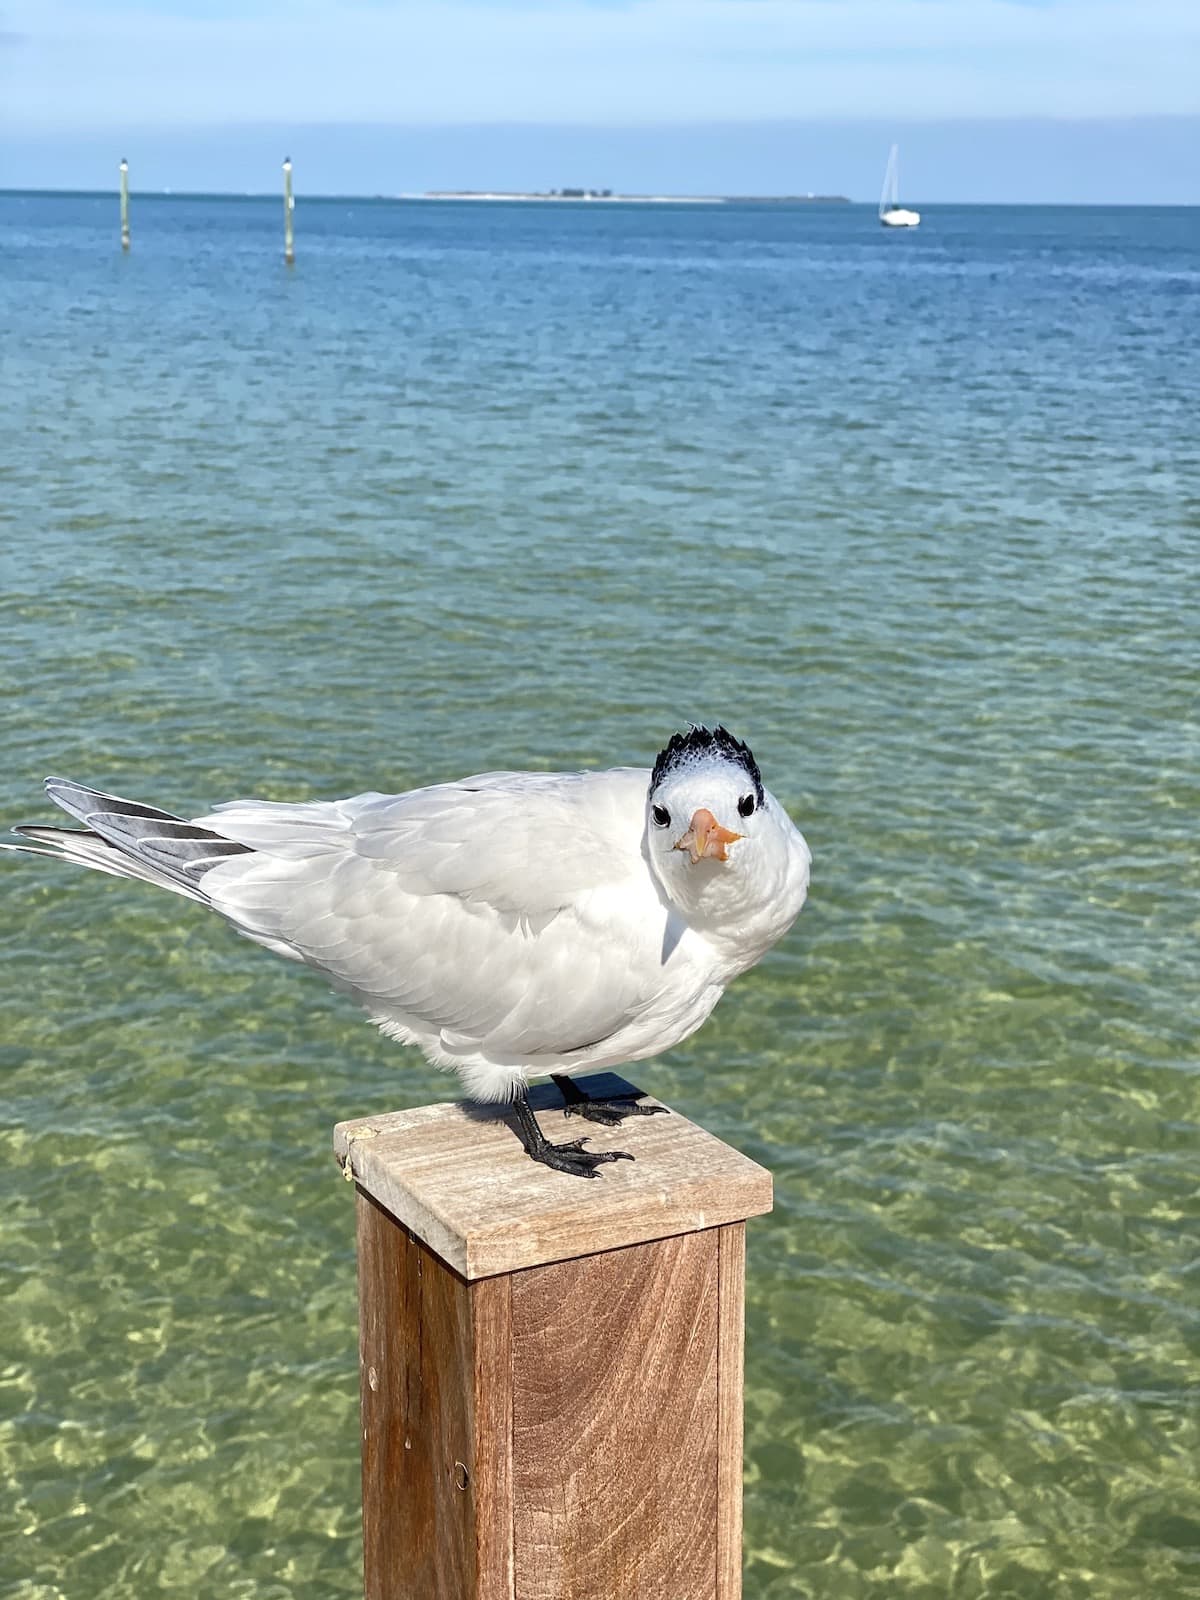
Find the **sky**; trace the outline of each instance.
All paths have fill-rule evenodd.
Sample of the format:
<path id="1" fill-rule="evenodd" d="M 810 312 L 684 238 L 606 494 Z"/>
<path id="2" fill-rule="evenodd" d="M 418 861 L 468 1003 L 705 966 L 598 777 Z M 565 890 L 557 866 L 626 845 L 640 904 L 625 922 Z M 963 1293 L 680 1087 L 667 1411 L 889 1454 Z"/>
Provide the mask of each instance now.
<path id="1" fill-rule="evenodd" d="M 109 188 L 121 153 L 144 188 L 271 190 L 284 152 L 294 157 L 298 190 L 384 194 L 436 187 L 539 188 L 586 184 L 643 192 L 842 192 L 873 199 L 890 139 L 901 142 L 909 199 L 1200 202 L 1200 0 L 380 0 L 321 5 L 312 0 L 0 0 L 0 185 Z"/>

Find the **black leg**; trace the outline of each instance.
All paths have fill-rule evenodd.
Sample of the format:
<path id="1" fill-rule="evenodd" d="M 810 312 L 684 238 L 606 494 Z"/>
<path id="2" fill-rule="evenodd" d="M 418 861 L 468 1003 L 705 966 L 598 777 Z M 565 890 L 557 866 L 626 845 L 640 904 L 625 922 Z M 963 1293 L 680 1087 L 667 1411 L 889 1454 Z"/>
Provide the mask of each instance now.
<path id="1" fill-rule="evenodd" d="M 542 1132 L 533 1113 L 526 1093 L 523 1089 L 514 1102 L 515 1129 L 524 1149 L 530 1158 L 556 1170 L 573 1175 L 589 1178 L 600 1176 L 595 1169 L 602 1164 L 622 1159 L 634 1159 L 628 1153 L 620 1151 L 587 1152 L 583 1149 L 584 1139 L 560 1145 L 551 1143 Z"/>
<path id="2" fill-rule="evenodd" d="M 643 1104 L 641 1099 L 629 1096 L 603 1100 L 595 1099 L 579 1088 L 568 1076 L 551 1075 L 552 1080 L 564 1098 L 564 1116 L 578 1115 L 604 1125 L 615 1126 L 629 1116 L 667 1113 L 667 1107 Z"/>

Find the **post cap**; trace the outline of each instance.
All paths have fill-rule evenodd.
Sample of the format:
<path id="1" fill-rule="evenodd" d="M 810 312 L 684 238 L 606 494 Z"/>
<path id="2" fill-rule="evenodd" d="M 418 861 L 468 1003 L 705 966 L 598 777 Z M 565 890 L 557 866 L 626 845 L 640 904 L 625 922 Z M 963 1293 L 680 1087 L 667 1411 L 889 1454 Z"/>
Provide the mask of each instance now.
<path id="1" fill-rule="evenodd" d="M 586 1180 L 554 1171 L 529 1159 L 504 1117 L 507 1108 L 443 1103 L 342 1122 L 334 1129 L 334 1152 L 362 1190 L 392 1214 L 465 1279 L 476 1279 L 736 1222 L 772 1209 L 772 1177 L 766 1169 L 679 1114 L 631 1117 L 615 1129 L 564 1116 L 558 1090 L 548 1084 L 532 1088 L 529 1099 L 544 1133 L 556 1144 L 585 1136 L 593 1149 L 624 1148 L 636 1159 L 603 1165 L 598 1179 Z M 593 1099 L 641 1093 L 617 1074 L 599 1073 L 575 1080 Z"/>

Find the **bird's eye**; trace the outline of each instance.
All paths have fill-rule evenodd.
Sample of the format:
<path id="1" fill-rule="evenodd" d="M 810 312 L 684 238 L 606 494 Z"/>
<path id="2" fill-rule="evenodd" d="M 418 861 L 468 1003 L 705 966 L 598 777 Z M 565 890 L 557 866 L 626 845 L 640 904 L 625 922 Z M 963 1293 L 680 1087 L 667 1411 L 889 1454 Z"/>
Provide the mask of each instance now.
<path id="1" fill-rule="evenodd" d="M 756 801 L 754 793 L 749 793 L 740 798 L 737 808 L 740 816 L 744 818 L 751 816 L 754 812 L 756 808 Z"/>
<path id="2" fill-rule="evenodd" d="M 664 828 L 669 826 L 671 819 L 669 810 L 661 805 L 656 804 L 651 807 L 651 815 L 654 823 L 657 827 Z"/>

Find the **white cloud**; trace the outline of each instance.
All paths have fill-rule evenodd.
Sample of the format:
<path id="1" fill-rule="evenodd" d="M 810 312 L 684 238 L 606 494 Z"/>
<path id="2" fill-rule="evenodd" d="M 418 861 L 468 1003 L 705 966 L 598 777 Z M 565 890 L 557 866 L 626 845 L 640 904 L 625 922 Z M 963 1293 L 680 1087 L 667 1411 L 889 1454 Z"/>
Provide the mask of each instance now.
<path id="1" fill-rule="evenodd" d="M 1200 5 L 1191 0 L 1067 0 L 1043 6 L 996 0 L 634 0 L 625 6 L 586 4 L 582 0 L 409 3 L 386 6 L 293 4 L 222 16 L 207 10 L 103 9 L 81 0 L 10 0 L 4 18 L 11 40 L 0 53 L 0 97 L 6 122 L 19 129 L 117 126 L 133 123 L 203 126 L 228 122 L 573 122 L 607 124 L 814 117 L 1115 116 L 1194 113 L 1200 109 Z"/>

